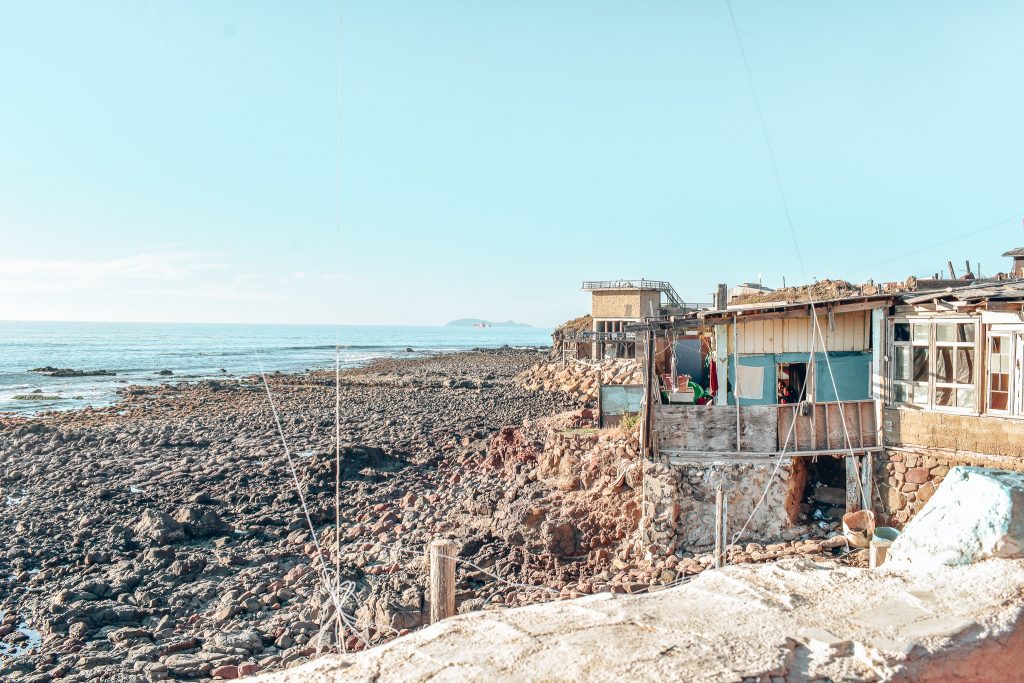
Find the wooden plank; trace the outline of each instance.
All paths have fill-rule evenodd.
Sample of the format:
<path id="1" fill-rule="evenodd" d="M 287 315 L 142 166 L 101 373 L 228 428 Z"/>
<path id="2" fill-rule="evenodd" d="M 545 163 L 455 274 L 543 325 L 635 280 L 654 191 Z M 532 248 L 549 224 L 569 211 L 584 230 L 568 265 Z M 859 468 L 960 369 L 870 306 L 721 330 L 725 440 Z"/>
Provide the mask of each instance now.
<path id="1" fill-rule="evenodd" d="M 859 404 L 852 404 L 849 409 L 854 412 L 854 418 L 855 428 L 854 437 L 850 442 L 863 448 L 864 444 L 864 438 L 861 412 Z"/>
<path id="2" fill-rule="evenodd" d="M 861 509 L 857 470 L 855 456 L 847 455 L 845 459 L 846 463 L 846 509 L 847 513 L 854 512 Z"/>
<path id="3" fill-rule="evenodd" d="M 824 436 L 825 434 L 824 444 L 826 449 L 830 449 L 832 447 L 831 438 L 830 419 L 828 405 L 826 404 L 822 406 L 824 417 Z"/>

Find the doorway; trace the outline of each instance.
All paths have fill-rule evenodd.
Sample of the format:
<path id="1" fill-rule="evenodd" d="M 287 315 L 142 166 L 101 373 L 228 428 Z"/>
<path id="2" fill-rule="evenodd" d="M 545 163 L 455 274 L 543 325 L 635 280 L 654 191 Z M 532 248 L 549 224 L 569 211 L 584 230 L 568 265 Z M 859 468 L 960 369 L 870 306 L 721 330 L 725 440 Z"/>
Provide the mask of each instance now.
<path id="1" fill-rule="evenodd" d="M 777 393 L 776 402 L 780 404 L 795 404 L 809 397 L 805 390 L 809 390 L 808 381 L 808 362 L 798 363 L 779 363 L 776 367 L 776 375 L 777 379 L 776 388 Z"/>

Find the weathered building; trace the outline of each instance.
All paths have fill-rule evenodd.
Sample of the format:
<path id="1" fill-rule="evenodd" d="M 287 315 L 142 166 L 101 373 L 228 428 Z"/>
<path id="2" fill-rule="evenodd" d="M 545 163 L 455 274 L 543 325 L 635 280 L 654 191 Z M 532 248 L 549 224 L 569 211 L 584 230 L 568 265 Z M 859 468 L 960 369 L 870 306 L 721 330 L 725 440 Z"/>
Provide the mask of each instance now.
<path id="1" fill-rule="evenodd" d="M 960 463 L 1020 470 L 1024 468 L 1024 279 L 978 281 L 937 291 L 903 295 L 891 310 L 884 328 L 885 357 L 884 420 L 885 458 L 878 463 L 882 511 L 902 524 L 925 504 L 949 468 Z M 1014 267 L 1018 264 L 1017 250 L 1007 253 L 1015 258 Z"/>
<path id="2" fill-rule="evenodd" d="M 568 330 L 561 335 L 563 358 L 637 358 L 639 353 L 635 332 L 627 329 L 646 320 L 658 318 L 670 314 L 696 310 L 697 304 L 684 303 L 669 282 L 640 279 L 634 280 L 585 281 L 580 289 L 591 293 L 591 330 Z"/>

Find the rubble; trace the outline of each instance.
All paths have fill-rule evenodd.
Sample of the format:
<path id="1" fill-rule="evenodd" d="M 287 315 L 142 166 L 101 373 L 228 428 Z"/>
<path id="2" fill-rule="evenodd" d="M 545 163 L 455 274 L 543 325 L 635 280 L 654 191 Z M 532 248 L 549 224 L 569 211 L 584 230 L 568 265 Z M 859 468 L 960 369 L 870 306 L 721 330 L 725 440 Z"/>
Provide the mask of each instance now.
<path id="1" fill-rule="evenodd" d="M 564 364 L 559 361 L 541 362 L 516 377 L 516 381 L 524 388 L 535 391 L 562 392 L 578 398 L 580 401 L 591 403 L 596 401 L 598 389 L 600 384 L 631 385 L 643 385 L 643 375 L 639 361 L 632 359 L 606 359 L 588 362 L 575 360 Z"/>

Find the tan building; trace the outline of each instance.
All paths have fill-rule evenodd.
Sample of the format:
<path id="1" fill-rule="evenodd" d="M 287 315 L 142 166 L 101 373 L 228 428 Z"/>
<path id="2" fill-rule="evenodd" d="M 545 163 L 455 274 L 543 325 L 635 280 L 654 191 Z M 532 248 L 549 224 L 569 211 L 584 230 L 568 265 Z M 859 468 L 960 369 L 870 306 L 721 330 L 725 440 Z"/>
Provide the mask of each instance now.
<path id="1" fill-rule="evenodd" d="M 662 281 L 639 280 L 588 281 L 583 283 L 582 290 L 592 292 L 592 331 L 586 337 L 591 343 L 591 354 L 594 359 L 610 357 L 633 358 L 637 353 L 635 333 L 625 331 L 628 325 L 661 315 L 666 307 L 681 308 L 685 307 L 669 282 Z M 661 301 L 664 293 L 666 301 Z"/>

